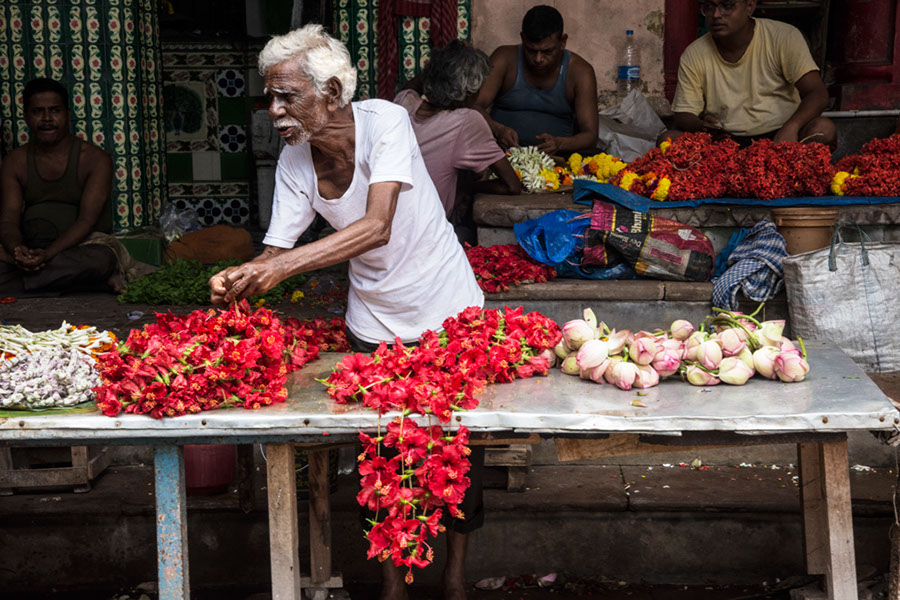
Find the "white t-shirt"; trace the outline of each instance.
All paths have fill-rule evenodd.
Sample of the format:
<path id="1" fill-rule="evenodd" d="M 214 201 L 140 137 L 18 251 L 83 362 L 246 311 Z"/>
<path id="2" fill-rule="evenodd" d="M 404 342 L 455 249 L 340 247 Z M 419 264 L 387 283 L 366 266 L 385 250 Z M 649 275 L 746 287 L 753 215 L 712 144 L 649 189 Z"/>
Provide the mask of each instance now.
<path id="1" fill-rule="evenodd" d="M 285 147 L 278 161 L 271 222 L 263 244 L 291 249 L 318 212 L 338 231 L 365 216 L 369 185 L 381 182 L 401 182 L 389 243 L 349 260 L 350 285 L 346 318 L 347 326 L 357 337 L 368 342 L 392 341 L 398 336 L 405 342 L 415 341 L 425 330 L 439 331 L 444 320 L 470 306 L 483 306 L 484 297 L 452 226 L 447 220 L 437 192 L 428 174 L 405 108 L 383 100 L 367 100 L 352 103 L 356 139 L 355 167 L 351 184 L 340 199 L 325 199 L 320 196 L 309 143 Z"/>

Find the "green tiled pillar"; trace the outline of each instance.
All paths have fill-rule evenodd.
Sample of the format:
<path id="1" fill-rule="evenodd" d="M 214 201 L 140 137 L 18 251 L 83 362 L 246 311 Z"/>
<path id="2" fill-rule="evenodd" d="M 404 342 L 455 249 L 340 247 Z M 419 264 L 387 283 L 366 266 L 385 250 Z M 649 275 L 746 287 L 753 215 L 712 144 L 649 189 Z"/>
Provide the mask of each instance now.
<path id="1" fill-rule="evenodd" d="M 74 133 L 101 147 L 112 156 L 115 170 L 111 202 L 116 230 L 120 231 L 155 223 L 166 195 L 165 162 L 161 104 L 161 71 L 156 0 L 3 0 L 0 4 L 0 120 L 2 124 L 2 148 L 4 153 L 28 141 L 29 133 L 24 120 L 22 98 L 25 83 L 33 77 L 48 77 L 58 80 L 69 89 Z"/>
<path id="2" fill-rule="evenodd" d="M 378 0 L 334 0 L 334 12 L 335 34 L 347 47 L 358 71 L 358 81 L 356 100 L 377 97 L 377 33 L 376 29 Z M 428 17 L 398 17 L 398 44 L 399 64 L 397 86 L 401 87 L 423 69 L 430 56 L 431 44 L 429 32 L 430 21 Z M 470 16 L 471 0 L 458 0 L 458 15 L 457 26 L 459 39 L 469 40 L 471 36 Z"/>

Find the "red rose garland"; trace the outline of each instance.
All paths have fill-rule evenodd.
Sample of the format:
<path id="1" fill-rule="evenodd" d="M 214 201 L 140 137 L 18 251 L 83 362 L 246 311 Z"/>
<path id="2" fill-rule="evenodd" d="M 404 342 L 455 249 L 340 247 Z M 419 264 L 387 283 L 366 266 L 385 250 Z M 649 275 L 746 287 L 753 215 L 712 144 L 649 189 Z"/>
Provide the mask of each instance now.
<path id="1" fill-rule="evenodd" d="M 458 507 L 469 485 L 468 429 L 460 424 L 453 432 L 449 428 L 454 412 L 478 407 L 475 395 L 488 382 L 503 382 L 536 374 L 546 374 L 550 366 L 549 357 L 562 335 L 556 323 L 539 313 L 522 314 L 522 308 L 502 311 L 471 307 L 444 322 L 441 335 L 428 331 L 420 338 L 418 347 L 407 347 L 398 341 L 391 349 L 383 342 L 372 355 L 353 354 L 340 361 L 325 382 L 329 393 L 338 404 L 358 402 L 382 415 L 391 410 L 402 413 L 375 436 L 360 433 L 363 449 L 360 459 L 361 489 L 356 500 L 375 514 L 368 535 L 368 558 L 392 559 L 395 565 L 409 567 L 406 580 L 412 582 L 412 567 L 428 566 L 434 557 L 428 540 L 444 529 L 440 522 L 443 507 L 454 517 L 464 518 Z M 412 415 L 424 416 L 429 424 L 421 426 L 413 420 Z M 382 448 L 392 448 L 396 455 L 388 459 Z"/>
<path id="2" fill-rule="evenodd" d="M 748 147 L 735 152 L 730 158 L 726 167 L 727 194 L 732 197 L 770 199 L 786 197 L 811 196 L 825 195 L 836 171 L 831 163 L 831 150 L 821 143 L 778 142 L 765 139 L 754 142 Z"/>
<path id="3" fill-rule="evenodd" d="M 98 357 L 102 385 L 94 389 L 97 405 L 105 415 L 115 416 L 122 412 L 150 415 L 155 418 L 170 417 L 230 406 L 241 406 L 252 409 L 282 401 L 288 396 L 285 384 L 287 374 L 318 358 L 320 351 L 349 351 L 342 319 L 302 321 L 290 317 L 284 323 L 270 310 L 263 308 L 252 311 L 245 300 L 227 310 L 198 310 L 186 315 L 156 313 L 157 322 L 131 331 L 128 339 L 117 348 Z"/>
<path id="4" fill-rule="evenodd" d="M 887 138 L 872 140 L 864 145 L 858 154 L 849 155 L 838 162 L 836 171 L 845 173 L 840 185 L 842 193 L 849 196 L 880 196 L 891 197 L 900 196 L 900 134 L 895 134 Z"/>
<path id="5" fill-rule="evenodd" d="M 556 277 L 556 272 L 553 268 L 535 261 L 517 244 L 496 245 L 487 247 L 483 246 L 471 246 L 466 244 L 465 252 L 478 282 L 483 291 L 491 293 L 508 290 L 511 285 L 517 285 L 526 281 L 537 282 L 544 282 Z"/>

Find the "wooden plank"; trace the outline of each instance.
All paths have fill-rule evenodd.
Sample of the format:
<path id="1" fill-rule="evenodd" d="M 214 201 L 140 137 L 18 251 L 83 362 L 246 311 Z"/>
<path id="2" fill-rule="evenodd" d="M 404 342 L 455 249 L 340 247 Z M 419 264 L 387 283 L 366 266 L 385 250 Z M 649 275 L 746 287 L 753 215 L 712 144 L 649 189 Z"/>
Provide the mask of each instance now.
<path id="1" fill-rule="evenodd" d="M 804 443 L 797 445 L 800 471 L 800 491 L 803 525 L 803 544 L 807 573 L 813 575 L 822 575 L 826 573 L 828 543 L 826 533 L 824 490 L 824 479 L 822 474 L 819 443 Z"/>
<path id="2" fill-rule="evenodd" d="M 525 490 L 528 471 L 528 467 L 508 467 L 507 476 L 507 491 L 514 492 L 521 492 Z"/>
<path id="3" fill-rule="evenodd" d="M 847 443 L 846 439 L 838 442 L 822 442 L 820 456 L 824 481 L 824 494 L 828 549 L 826 580 L 826 591 L 830 600 L 858 600 L 851 504 Z"/>
<path id="4" fill-rule="evenodd" d="M 297 507 L 295 470 L 293 445 L 288 443 L 272 443 L 266 445 L 270 551 L 272 579 L 272 600 L 301 600 L 302 596 L 300 581 L 298 520 Z"/>
<path id="5" fill-rule="evenodd" d="M 686 452 L 716 448 L 728 447 L 728 445 L 667 446 L 656 444 L 650 444 L 640 441 L 640 434 L 613 434 L 606 439 L 554 438 L 558 461 L 563 462 L 639 454 L 666 452 Z"/>
<path id="6" fill-rule="evenodd" d="M 87 468 L 88 479 L 91 481 L 101 474 L 106 469 L 110 463 L 110 455 L 109 455 L 107 446 L 92 447 L 95 454 L 88 462 Z"/>
<path id="7" fill-rule="evenodd" d="M 571 280 L 561 279 L 535 284 L 526 284 L 515 286 L 505 291 L 488 294 L 487 299 L 498 301 L 520 301 L 559 300 L 614 301 L 663 301 L 665 294 L 665 286 L 662 281 L 648 280 L 607 280 L 603 281 L 587 280 Z"/>
<path id="8" fill-rule="evenodd" d="M 477 432 L 471 432 L 469 446 L 476 446 L 507 445 L 537 445 L 541 443 L 542 439 L 540 435 L 535 433 L 519 436 L 512 436 L 507 433 Z"/>
<path id="9" fill-rule="evenodd" d="M 7 472 L 5 476 L 0 473 L 0 483 L 5 479 L 5 484 L 13 488 L 25 488 L 30 487 L 35 488 L 61 486 L 82 486 L 87 484 L 86 468 L 60 467 L 58 468 L 24 469 L 15 469 Z"/>
<path id="10" fill-rule="evenodd" d="M 158 600 L 190 600 L 185 482 L 183 450 L 182 446 L 166 445 L 156 447 L 154 457 L 155 483 L 155 494 L 157 518 L 158 586 Z"/>
<path id="11" fill-rule="evenodd" d="M 8 474 L 12 471 L 13 467 L 11 452 L 11 448 L 6 446 L 0 446 L 0 496 L 12 495 L 14 486 L 11 485 L 8 481 Z"/>
<path id="12" fill-rule="evenodd" d="M 709 282 L 684 282 L 666 281 L 664 285 L 665 287 L 665 301 L 684 301 L 712 303 L 713 284 Z"/>
<path id="13" fill-rule="evenodd" d="M 75 482 L 74 493 L 84 493 L 90 491 L 91 487 L 88 469 L 88 446 L 72 446 L 70 449 L 71 453 L 72 467 L 74 472 L 80 474 L 80 480 Z"/>
<path id="14" fill-rule="evenodd" d="M 329 468 L 329 449 L 308 451 L 310 546 L 310 566 L 311 580 L 315 588 L 321 586 L 331 578 L 331 563 L 332 531 L 330 517 Z"/>
<path id="15" fill-rule="evenodd" d="M 237 461 L 238 471 L 238 481 L 237 485 L 239 505 L 241 509 L 244 513 L 249 513 L 253 510 L 255 502 L 255 488 L 253 479 L 254 471 L 254 456 L 255 444 L 240 444 L 238 447 L 238 457 Z"/>
<path id="16" fill-rule="evenodd" d="M 522 446 L 511 446 L 499 448 L 489 447 L 485 449 L 485 466 L 499 467 L 525 467 L 530 466 L 532 453 L 530 446 L 524 445 Z"/>

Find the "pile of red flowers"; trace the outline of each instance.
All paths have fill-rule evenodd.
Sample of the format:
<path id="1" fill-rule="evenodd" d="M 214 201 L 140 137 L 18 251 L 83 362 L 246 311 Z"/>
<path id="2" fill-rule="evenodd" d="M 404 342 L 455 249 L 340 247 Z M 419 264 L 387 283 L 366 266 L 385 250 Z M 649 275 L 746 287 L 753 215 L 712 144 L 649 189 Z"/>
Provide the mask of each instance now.
<path id="1" fill-rule="evenodd" d="M 895 134 L 885 139 L 874 139 L 864 145 L 859 153 L 846 156 L 838 162 L 835 182 L 837 186 L 836 193 L 852 196 L 900 196 L 900 134 Z"/>
<path id="2" fill-rule="evenodd" d="M 122 412 L 150 415 L 155 418 L 170 417 L 230 406 L 240 406 L 251 409 L 283 401 L 288 394 L 285 385 L 286 375 L 318 357 L 320 351 L 348 351 L 343 319 L 303 322 L 292 318 L 283 323 L 272 311 L 262 307 L 252 312 L 248 303 L 244 301 L 226 310 L 198 310 L 186 315 L 156 313 L 156 323 L 132 331 L 127 340 L 116 348 L 97 358 L 102 385 L 94 389 L 96 404 L 105 415 L 114 416 Z"/>
<path id="3" fill-rule="evenodd" d="M 511 244 L 488 246 L 471 246 L 466 244 L 465 252 L 479 284 L 483 291 L 491 293 L 508 290 L 511 285 L 516 285 L 527 282 L 544 282 L 556 277 L 556 272 L 552 267 L 536 262 L 517 244 Z"/>
<path id="4" fill-rule="evenodd" d="M 755 142 L 748 147 L 733 153 L 726 165 L 726 176 L 727 192 L 730 197 L 770 199 L 786 197 L 821 196 L 826 193 L 836 170 L 831 163 L 831 151 L 826 145 L 818 143 L 782 142 L 777 143 L 764 139 Z"/>
<path id="5" fill-rule="evenodd" d="M 412 582 L 412 566 L 423 567 L 431 563 L 433 554 L 428 540 L 444 529 L 440 522 L 444 507 L 454 517 L 465 518 L 458 507 L 469 485 L 468 430 L 463 424 L 450 431 L 454 412 L 477 407 L 476 395 L 487 382 L 501 382 L 548 372 L 553 348 L 561 338 L 560 328 L 552 321 L 539 313 L 522 314 L 522 309 L 499 311 L 472 307 L 443 322 L 443 333 L 425 332 L 415 347 L 404 346 L 399 340 L 391 349 L 384 343 L 371 355 L 353 354 L 340 361 L 325 382 L 328 392 L 338 404 L 358 402 L 382 415 L 391 410 L 401 413 L 374 437 L 360 433 L 363 449 L 360 459 L 361 490 L 356 499 L 372 513 L 368 555 L 409 567 L 406 578 Z M 417 416 L 428 423 L 420 425 L 412 417 Z"/>

